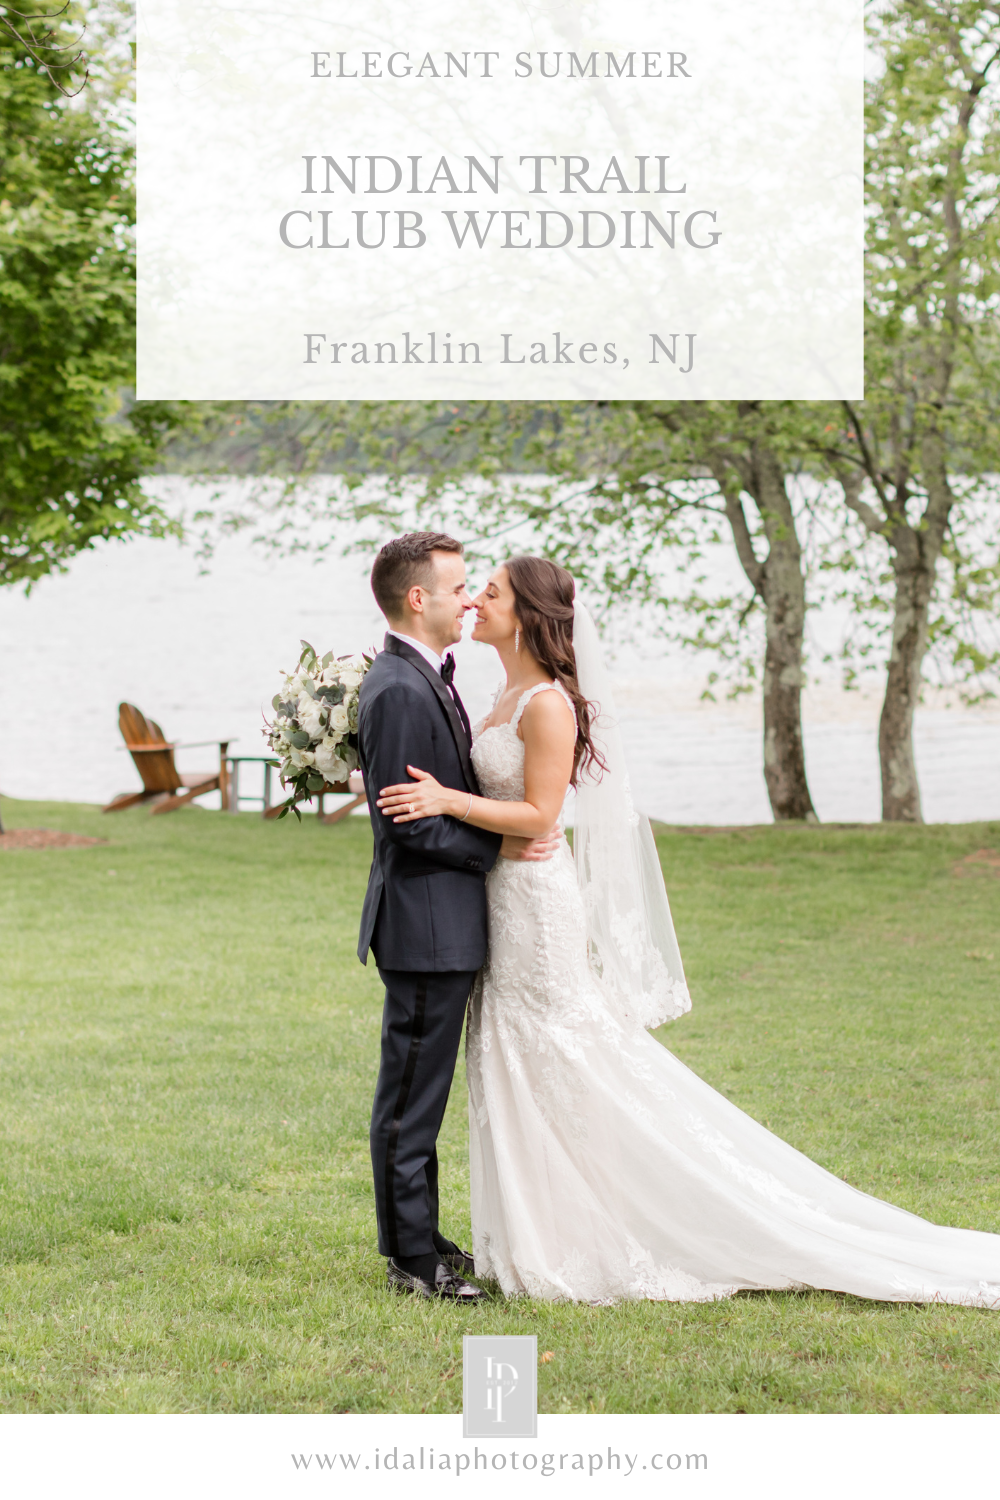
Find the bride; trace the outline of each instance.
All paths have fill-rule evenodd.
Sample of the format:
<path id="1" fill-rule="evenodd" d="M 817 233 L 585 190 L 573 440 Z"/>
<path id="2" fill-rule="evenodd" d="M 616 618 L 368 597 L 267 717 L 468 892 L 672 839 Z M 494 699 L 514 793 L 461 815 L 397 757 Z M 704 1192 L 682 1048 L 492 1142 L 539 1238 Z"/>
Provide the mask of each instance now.
<path id="1" fill-rule="evenodd" d="M 493 831 L 537 839 L 556 825 L 568 786 L 576 787 L 573 852 L 563 837 L 549 861 L 499 860 L 487 879 L 489 957 L 473 988 L 467 1030 L 472 1215 L 475 1268 L 511 1295 L 594 1301 L 619 1298 L 706 1301 L 747 1289 L 823 1288 L 889 1301 L 937 1301 L 1000 1308 L 1000 1235 L 935 1225 L 856 1190 L 779 1139 L 692 1073 L 646 1031 L 691 1009 L 650 826 L 633 808 L 609 682 L 592 619 L 577 603 L 572 575 L 544 558 L 516 557 L 497 569 L 479 598 L 473 638 L 495 647 L 507 674 L 489 716 L 476 727 L 472 755 L 483 798 L 453 791 L 411 766 L 417 784 L 384 789 L 377 805 L 398 821 L 446 813 Z"/>

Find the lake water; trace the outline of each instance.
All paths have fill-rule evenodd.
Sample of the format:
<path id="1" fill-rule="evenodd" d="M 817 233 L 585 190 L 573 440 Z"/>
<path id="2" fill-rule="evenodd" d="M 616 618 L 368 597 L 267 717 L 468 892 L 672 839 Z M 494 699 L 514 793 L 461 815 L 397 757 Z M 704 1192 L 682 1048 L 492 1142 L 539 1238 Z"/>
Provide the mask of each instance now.
<path id="1" fill-rule="evenodd" d="M 380 642 L 385 627 L 367 588 L 370 557 L 327 557 L 317 565 L 302 555 L 274 562 L 238 536 L 221 543 L 208 575 L 201 575 L 193 551 L 172 541 L 141 541 L 104 547 L 76 559 L 66 574 L 43 580 L 29 598 L 9 590 L 0 595 L 0 648 L 4 665 L 0 687 L 0 792 L 9 796 L 102 802 L 139 784 L 130 759 L 120 746 L 116 705 L 125 698 L 161 723 L 169 739 L 230 738 L 234 754 L 262 754 L 261 718 L 279 684 L 278 671 L 295 665 L 303 637 L 319 649 L 345 652 Z M 749 824 L 771 820 L 763 781 L 759 701 L 708 704 L 698 701 L 710 663 L 669 651 L 650 632 L 644 645 L 618 651 L 615 667 L 636 801 L 649 814 L 670 823 Z M 806 691 L 804 709 L 807 768 L 814 801 L 823 821 L 864 822 L 880 817 L 877 751 L 878 685 L 865 694 L 843 694 L 832 681 Z M 932 707 L 917 712 L 916 746 L 926 819 L 940 822 L 1000 819 L 1000 711 Z M 473 717 L 487 710 L 500 672 L 492 650 L 467 640 L 457 648 L 458 684 Z M 214 767 L 212 748 L 179 753 L 182 770 Z M 243 790 L 258 791 L 258 767 L 243 771 Z"/>

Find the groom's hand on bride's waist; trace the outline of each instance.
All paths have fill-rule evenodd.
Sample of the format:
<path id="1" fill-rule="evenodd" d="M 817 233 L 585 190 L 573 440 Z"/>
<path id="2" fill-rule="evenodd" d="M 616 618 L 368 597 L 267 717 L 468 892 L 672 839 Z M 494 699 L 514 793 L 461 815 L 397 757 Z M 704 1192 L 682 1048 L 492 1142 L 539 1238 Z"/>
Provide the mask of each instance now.
<path id="1" fill-rule="evenodd" d="M 563 837 L 562 827 L 557 824 L 548 835 L 534 839 L 523 838 L 512 835 L 504 835 L 500 850 L 500 857 L 520 862 L 536 862 L 552 859 Z"/>

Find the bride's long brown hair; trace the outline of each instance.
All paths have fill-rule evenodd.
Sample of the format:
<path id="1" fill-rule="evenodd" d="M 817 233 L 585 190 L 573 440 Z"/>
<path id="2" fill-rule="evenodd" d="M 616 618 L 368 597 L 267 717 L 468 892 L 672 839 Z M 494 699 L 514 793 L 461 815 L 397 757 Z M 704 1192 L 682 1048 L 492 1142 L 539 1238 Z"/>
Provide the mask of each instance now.
<path id="1" fill-rule="evenodd" d="M 535 556 L 517 556 L 506 560 L 505 565 L 515 600 L 515 611 L 526 647 L 546 671 L 562 685 L 571 699 L 576 712 L 577 732 L 571 783 L 575 788 L 580 770 L 603 771 L 606 765 L 591 736 L 591 727 L 597 708 L 583 697 L 579 686 L 573 640 L 575 581 L 570 573 L 550 560 Z"/>

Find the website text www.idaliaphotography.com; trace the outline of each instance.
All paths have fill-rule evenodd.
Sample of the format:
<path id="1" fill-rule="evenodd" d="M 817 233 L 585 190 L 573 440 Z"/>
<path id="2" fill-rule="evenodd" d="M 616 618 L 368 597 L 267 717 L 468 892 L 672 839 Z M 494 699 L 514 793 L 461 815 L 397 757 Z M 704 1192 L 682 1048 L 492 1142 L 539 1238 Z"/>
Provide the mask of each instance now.
<path id="1" fill-rule="evenodd" d="M 291 1453 L 294 1469 L 301 1471 L 355 1472 L 361 1470 L 406 1472 L 435 1471 L 438 1475 L 459 1478 L 469 1472 L 490 1471 L 517 1474 L 534 1473 L 546 1478 L 568 1473 L 592 1477 L 601 1473 L 630 1477 L 635 1471 L 675 1472 L 679 1470 L 708 1471 L 709 1459 L 707 1452 L 618 1452 L 611 1448 L 586 1452 L 574 1451 L 536 1453 L 531 1450 L 499 1452 L 481 1451 L 477 1445 L 470 1451 L 437 1451 L 431 1447 L 407 1451 L 395 1446 L 390 1449 L 355 1452 L 333 1452 Z"/>

